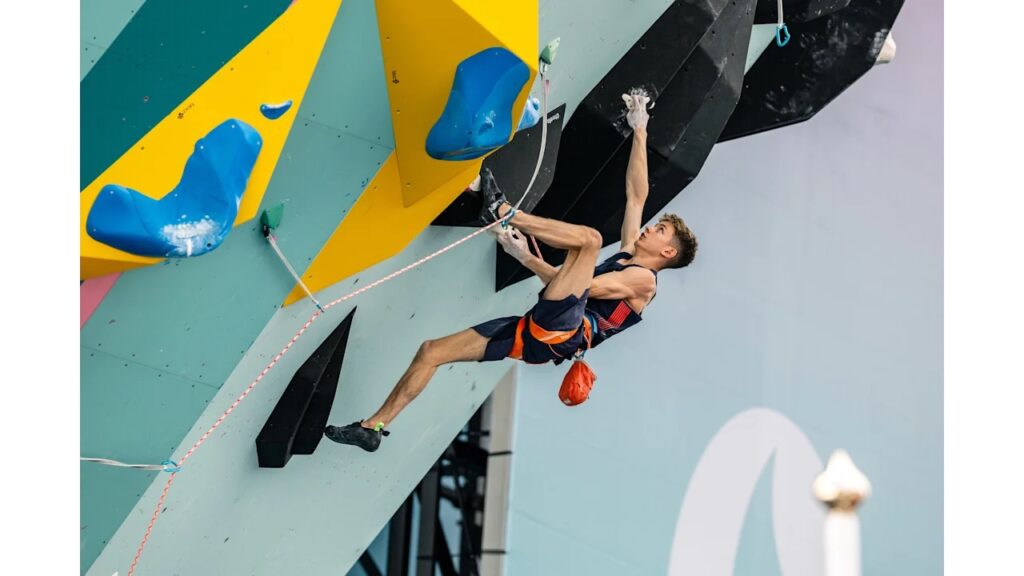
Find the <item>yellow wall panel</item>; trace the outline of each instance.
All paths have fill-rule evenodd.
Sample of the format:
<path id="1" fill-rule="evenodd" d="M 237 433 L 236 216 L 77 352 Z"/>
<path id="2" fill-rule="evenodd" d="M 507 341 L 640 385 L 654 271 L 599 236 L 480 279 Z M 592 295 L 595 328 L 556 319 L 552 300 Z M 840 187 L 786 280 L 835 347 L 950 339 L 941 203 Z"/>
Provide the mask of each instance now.
<path id="1" fill-rule="evenodd" d="M 312 292 L 321 290 L 398 253 L 430 224 L 466 187 L 480 170 L 482 159 L 460 162 L 462 169 L 421 201 L 410 207 L 405 207 L 396 154 L 392 153 L 301 277 Z M 306 296 L 297 285 L 287 297 L 283 304 L 288 305 Z"/>
<path id="2" fill-rule="evenodd" d="M 506 48 L 520 58 L 530 69 L 529 79 L 518 95 L 512 113 L 511 125 L 516 127 L 537 71 L 538 15 L 536 0 L 511 0 L 499 2 L 484 0 L 377 0 L 378 23 L 389 94 L 403 204 L 411 206 L 438 190 L 441 185 L 469 168 L 474 161 L 448 161 L 432 159 L 426 152 L 425 145 L 430 129 L 444 111 L 458 63 L 485 49 L 498 46 Z"/>
<path id="3" fill-rule="evenodd" d="M 235 117 L 254 127 L 263 139 L 262 149 L 252 172 L 235 221 L 236 225 L 252 218 L 256 213 L 293 123 L 342 0 L 316 0 L 295 3 L 265 30 L 83 190 L 80 196 L 80 277 L 84 279 L 154 263 L 162 259 L 136 256 L 98 242 L 87 234 L 85 224 L 94 200 L 104 185 L 113 184 L 129 187 L 158 200 L 179 183 L 186 162 L 196 142 L 224 120 Z M 266 119 L 260 112 L 260 104 L 275 104 L 292 99 L 292 108 L 277 120 Z"/>

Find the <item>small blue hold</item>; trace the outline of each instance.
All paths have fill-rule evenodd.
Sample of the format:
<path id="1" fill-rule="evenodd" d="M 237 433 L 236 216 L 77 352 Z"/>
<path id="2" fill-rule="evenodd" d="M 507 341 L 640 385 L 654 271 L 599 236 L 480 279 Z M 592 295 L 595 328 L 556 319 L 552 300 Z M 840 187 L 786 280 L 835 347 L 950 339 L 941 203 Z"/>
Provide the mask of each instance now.
<path id="1" fill-rule="evenodd" d="M 261 104 L 260 109 L 261 113 L 267 118 L 271 120 L 276 120 L 286 113 L 291 108 L 293 101 L 288 99 L 287 101 L 277 104 Z"/>

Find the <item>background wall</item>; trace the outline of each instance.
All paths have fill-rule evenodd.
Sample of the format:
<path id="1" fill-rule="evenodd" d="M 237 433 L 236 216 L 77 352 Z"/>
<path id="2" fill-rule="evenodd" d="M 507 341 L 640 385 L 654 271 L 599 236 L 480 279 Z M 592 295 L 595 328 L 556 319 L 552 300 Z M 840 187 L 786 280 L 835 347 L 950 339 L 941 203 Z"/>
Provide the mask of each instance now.
<path id="1" fill-rule="evenodd" d="M 591 400 L 576 409 L 561 407 L 555 393 L 566 368 L 530 367 L 521 371 L 512 475 L 507 573 L 514 576 L 545 574 L 666 574 L 681 507 L 696 467 L 710 441 L 732 418 L 758 406 L 768 410 L 745 415 L 742 450 L 708 457 L 728 459 L 732 475 L 753 474 L 749 507 L 734 508 L 749 494 L 731 491 L 734 481 L 723 475 L 703 518 L 692 505 L 682 523 L 703 523 L 704 530 L 730 542 L 735 574 L 815 574 L 816 530 L 783 568 L 780 548 L 800 546 L 781 529 L 807 503 L 772 494 L 787 469 L 810 499 L 807 465 L 795 463 L 800 435 L 777 432 L 786 419 L 807 437 L 822 463 L 835 448 L 846 448 L 874 485 L 874 494 L 862 509 L 864 574 L 938 574 L 942 572 L 942 256 L 942 4 L 910 0 L 903 8 L 893 32 L 899 49 L 894 63 L 876 68 L 809 122 L 716 146 L 698 178 L 667 209 L 682 215 L 698 236 L 701 250 L 690 269 L 661 274 L 658 295 L 640 324 L 587 356 L 599 377 Z M 709 548 L 704 557 L 684 559 L 705 574 L 725 574 Z M 773 457 L 763 468 L 748 461 L 762 458 L 766 444 Z M 726 538 L 737 513 L 740 532 Z"/>

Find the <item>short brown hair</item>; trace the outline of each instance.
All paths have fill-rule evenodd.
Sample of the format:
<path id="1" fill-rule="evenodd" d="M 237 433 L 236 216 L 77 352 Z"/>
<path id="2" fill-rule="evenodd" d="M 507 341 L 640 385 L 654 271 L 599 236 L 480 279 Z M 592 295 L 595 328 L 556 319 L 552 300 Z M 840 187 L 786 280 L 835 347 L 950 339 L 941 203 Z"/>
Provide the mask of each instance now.
<path id="1" fill-rule="evenodd" d="M 677 253 L 676 257 L 669 261 L 665 267 L 668 268 L 682 268 L 690 264 L 694 259 L 698 245 L 696 237 L 680 217 L 674 214 L 665 214 L 659 219 L 659 223 L 664 222 L 675 230 L 674 241 L 676 245 Z"/>

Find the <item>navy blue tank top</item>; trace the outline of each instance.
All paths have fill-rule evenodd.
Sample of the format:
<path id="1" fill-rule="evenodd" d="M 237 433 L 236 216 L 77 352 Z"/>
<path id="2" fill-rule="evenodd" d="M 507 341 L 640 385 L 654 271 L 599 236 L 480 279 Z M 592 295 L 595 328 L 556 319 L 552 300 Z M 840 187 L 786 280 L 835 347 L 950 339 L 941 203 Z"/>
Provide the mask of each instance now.
<path id="1" fill-rule="evenodd" d="M 616 334 L 640 322 L 642 316 L 632 309 L 625 300 L 617 299 L 598 299 L 591 297 L 586 302 L 586 313 L 590 316 L 591 324 L 596 327 L 592 336 L 591 349 Z M 624 270 L 629 267 L 643 267 L 637 264 L 621 264 L 618 259 L 631 259 L 633 255 L 627 252 L 618 252 L 596 266 L 594 273 L 595 277 L 606 273 Z M 651 270 L 654 275 L 657 282 L 657 271 Z"/>

